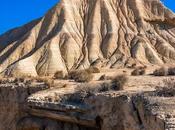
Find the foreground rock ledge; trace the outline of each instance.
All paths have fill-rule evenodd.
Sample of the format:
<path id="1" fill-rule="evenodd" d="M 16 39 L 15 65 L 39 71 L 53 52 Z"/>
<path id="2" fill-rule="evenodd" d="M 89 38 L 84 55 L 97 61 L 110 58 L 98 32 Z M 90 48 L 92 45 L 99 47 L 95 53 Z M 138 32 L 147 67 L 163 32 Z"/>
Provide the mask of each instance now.
<path id="1" fill-rule="evenodd" d="M 89 68 L 90 66 L 94 66 L 112 68 L 120 68 L 134 65 L 135 64 L 145 64 L 143 65 L 152 64 L 161 65 L 165 63 L 170 64 L 175 64 L 175 14 L 168 9 L 158 0 L 60 0 L 60 2 L 47 12 L 46 15 L 39 19 L 29 23 L 22 27 L 10 31 L 0 36 L 0 43 L 3 47 L 0 47 L 0 73 L 3 73 L 7 75 L 20 75 L 22 74 L 35 76 L 38 75 L 52 75 L 57 71 L 62 71 L 66 73 L 72 70 Z"/>
<path id="2" fill-rule="evenodd" d="M 102 93 L 98 93 L 87 98 L 82 102 L 77 103 L 75 102 L 63 102 L 62 100 L 68 95 L 74 93 L 74 85 L 66 88 L 56 88 L 46 89 L 46 86 L 40 84 L 36 84 L 33 86 L 27 86 L 19 84 L 18 85 L 10 84 L 2 84 L 0 87 L 1 94 L 0 99 L 1 106 L 0 117 L 0 129 L 3 130 L 66 130 L 173 130 L 175 123 L 174 119 L 175 115 L 174 116 L 175 101 L 174 97 L 164 97 L 156 96 L 152 90 L 148 91 L 143 88 L 142 92 L 135 90 L 111 91 Z M 69 88 L 70 91 L 66 91 Z"/>

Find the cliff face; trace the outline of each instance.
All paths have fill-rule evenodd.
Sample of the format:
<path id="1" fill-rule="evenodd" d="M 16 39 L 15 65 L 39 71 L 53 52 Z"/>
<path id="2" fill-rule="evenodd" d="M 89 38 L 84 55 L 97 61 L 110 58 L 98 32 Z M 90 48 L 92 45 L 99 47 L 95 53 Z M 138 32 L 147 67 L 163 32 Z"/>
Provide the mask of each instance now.
<path id="1" fill-rule="evenodd" d="M 18 122 L 24 117 L 28 116 L 28 113 L 26 113 L 27 108 L 28 109 L 26 101 L 27 97 L 34 93 L 35 93 L 38 91 L 40 91 L 49 88 L 45 85 L 40 83 L 41 84 L 36 84 L 34 85 L 21 82 L 17 83 L 16 81 L 16 84 L 12 78 L 11 80 L 5 81 L 3 84 L 1 79 L 0 83 L 0 105 L 1 109 L 0 114 L 0 130 L 16 130 Z M 15 83 L 10 83 L 11 81 Z"/>
<path id="2" fill-rule="evenodd" d="M 61 70 L 65 72 L 76 69 L 80 69 L 87 68 L 92 65 L 97 65 L 100 67 L 124 67 L 135 63 L 148 64 L 154 64 L 175 63 L 175 15 L 161 4 L 160 0 L 62 0 L 50 10 L 47 13 L 43 18 L 36 20 L 20 28 L 15 29 L 6 33 L 0 37 L 0 44 L 4 44 L 0 49 L 0 71 L 9 74 L 16 74 L 16 72 L 25 74 L 38 75 L 48 75 L 52 74 L 56 71 Z"/>

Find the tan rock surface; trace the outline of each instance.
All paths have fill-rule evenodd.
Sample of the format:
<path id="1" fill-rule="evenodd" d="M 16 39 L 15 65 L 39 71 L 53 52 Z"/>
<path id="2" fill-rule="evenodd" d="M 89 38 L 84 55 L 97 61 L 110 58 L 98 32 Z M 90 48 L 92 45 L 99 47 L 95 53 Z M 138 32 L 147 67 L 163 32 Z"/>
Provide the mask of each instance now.
<path id="1" fill-rule="evenodd" d="M 137 63 L 148 64 L 154 64 L 175 63 L 175 20 L 175 16 L 171 11 L 164 7 L 160 0 L 121 0 L 123 1 L 115 0 L 61 0 L 61 2 L 56 5 L 42 18 L 32 22 L 24 26 L 8 32 L 0 36 L 0 44 L 4 45 L 0 49 L 0 72 L 4 72 L 7 74 L 17 74 L 16 72 L 25 74 L 36 75 L 44 75 L 53 74 L 55 71 L 62 70 L 66 72 L 70 70 L 87 68 L 95 62 L 100 62 L 103 67 L 124 67 L 131 59 Z"/>

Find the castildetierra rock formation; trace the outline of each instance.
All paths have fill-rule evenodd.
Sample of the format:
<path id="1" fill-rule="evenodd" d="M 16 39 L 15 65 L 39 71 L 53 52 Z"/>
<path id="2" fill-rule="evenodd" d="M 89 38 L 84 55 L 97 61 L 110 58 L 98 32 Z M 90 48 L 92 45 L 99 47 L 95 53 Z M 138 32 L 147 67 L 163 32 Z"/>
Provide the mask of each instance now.
<path id="1" fill-rule="evenodd" d="M 39 75 L 49 75 L 55 73 L 55 71 L 61 70 L 65 72 L 76 69 L 82 69 L 87 68 L 92 65 L 97 65 L 100 67 L 116 67 L 116 68 L 128 66 L 134 64 L 157 64 L 159 65 L 167 63 L 175 64 L 175 15 L 160 2 L 160 0 L 61 0 L 60 2 L 47 12 L 45 16 L 21 27 L 12 30 L 0 36 L 0 72 L 10 75 L 17 74 L 16 72 L 24 74 L 30 74 L 34 76 Z"/>

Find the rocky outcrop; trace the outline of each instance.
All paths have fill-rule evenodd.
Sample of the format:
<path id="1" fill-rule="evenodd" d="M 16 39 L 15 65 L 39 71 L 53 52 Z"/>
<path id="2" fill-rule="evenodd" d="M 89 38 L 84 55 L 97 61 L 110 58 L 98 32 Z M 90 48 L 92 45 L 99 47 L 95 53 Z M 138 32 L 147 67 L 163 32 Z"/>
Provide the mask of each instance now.
<path id="1" fill-rule="evenodd" d="M 0 115 L 0 129 L 3 130 L 70 130 L 173 130 L 175 125 L 174 114 L 175 103 L 174 100 L 174 87 L 170 88 L 170 86 L 165 88 L 161 87 L 155 91 L 156 85 L 162 86 L 164 85 L 164 81 L 168 77 L 156 77 L 146 76 L 144 77 L 139 76 L 129 77 L 128 84 L 123 90 L 113 91 L 115 90 L 106 90 L 104 85 L 109 85 L 107 81 L 102 81 L 87 83 L 76 83 L 71 81 L 66 83 L 68 85 L 60 86 L 63 81 L 54 81 L 60 85 L 49 88 L 43 83 L 36 80 L 24 80 L 20 79 L 20 82 L 16 80 L 0 81 L 0 104 L 1 108 Z M 98 91 L 99 87 L 103 89 Z M 34 82 L 27 82 L 32 81 Z"/>
<path id="2" fill-rule="evenodd" d="M 161 96 L 161 97 L 157 95 L 147 94 L 143 94 L 145 95 L 141 95 L 134 99 L 134 102 L 139 115 L 140 115 L 140 120 L 143 127 L 147 130 L 171 130 L 175 129 L 174 109 L 175 107 L 174 97 L 167 97 Z"/>
<path id="3" fill-rule="evenodd" d="M 87 68 L 92 65 L 98 65 L 98 67 L 117 67 L 115 68 L 124 67 L 135 63 L 142 64 L 155 64 L 174 63 L 175 59 L 175 52 L 174 48 L 175 36 L 175 15 L 169 10 L 163 6 L 160 0 L 92 0 L 61 0 L 60 2 L 47 12 L 45 16 L 22 27 L 10 31 L 1 36 L 0 37 L 0 44 L 5 46 L 0 47 L 0 72 L 10 75 L 10 74 L 15 75 L 20 73 L 25 74 L 29 74 L 34 76 L 39 75 L 50 75 L 60 70 L 66 72 L 71 70 Z"/>
<path id="4" fill-rule="evenodd" d="M 27 108 L 28 109 L 26 101 L 27 97 L 33 93 L 47 88 L 48 87 L 42 84 L 29 85 L 22 83 L 8 83 L 6 82 L 5 84 L 1 83 L 0 86 L 0 110 L 0 130 L 16 130 L 18 122 L 24 117 L 28 115 L 26 112 Z"/>

